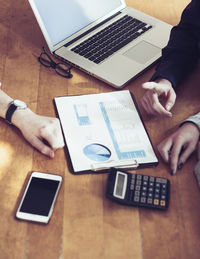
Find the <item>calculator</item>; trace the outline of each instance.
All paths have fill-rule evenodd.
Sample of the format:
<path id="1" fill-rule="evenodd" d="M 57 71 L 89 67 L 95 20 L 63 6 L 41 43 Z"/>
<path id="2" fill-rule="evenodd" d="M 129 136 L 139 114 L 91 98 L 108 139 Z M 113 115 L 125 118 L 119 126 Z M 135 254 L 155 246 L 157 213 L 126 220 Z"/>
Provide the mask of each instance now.
<path id="1" fill-rule="evenodd" d="M 133 206 L 150 208 L 155 209 L 165 210 L 169 207 L 170 193 L 170 181 L 166 178 L 151 176 L 140 174 L 130 173 L 119 169 L 111 168 L 109 171 L 107 182 L 106 191 L 106 197 L 110 199 L 125 205 Z"/>

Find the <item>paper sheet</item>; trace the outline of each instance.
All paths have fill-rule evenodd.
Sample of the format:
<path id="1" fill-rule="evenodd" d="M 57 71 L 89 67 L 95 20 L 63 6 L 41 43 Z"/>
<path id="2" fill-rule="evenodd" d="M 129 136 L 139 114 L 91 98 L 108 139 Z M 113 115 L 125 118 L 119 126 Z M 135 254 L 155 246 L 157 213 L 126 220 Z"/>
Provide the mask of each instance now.
<path id="1" fill-rule="evenodd" d="M 158 162 L 147 134 L 129 91 L 127 90 L 107 93 L 75 96 L 57 97 L 55 101 L 61 123 L 75 173 L 76 172 L 93 169 L 102 167 L 119 166 L 135 164 L 135 159 L 139 163 L 151 163 Z"/>

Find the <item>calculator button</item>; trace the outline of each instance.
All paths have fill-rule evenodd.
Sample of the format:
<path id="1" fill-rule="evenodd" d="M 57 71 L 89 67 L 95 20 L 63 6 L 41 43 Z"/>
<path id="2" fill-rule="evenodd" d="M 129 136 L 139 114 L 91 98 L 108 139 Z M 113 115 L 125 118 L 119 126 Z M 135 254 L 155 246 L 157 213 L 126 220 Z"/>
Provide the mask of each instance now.
<path id="1" fill-rule="evenodd" d="M 135 202 L 139 202 L 139 196 L 135 196 L 134 199 Z"/>
<path id="2" fill-rule="evenodd" d="M 158 199 L 154 199 L 153 204 L 155 205 L 159 205 L 159 200 Z"/>
<path id="3" fill-rule="evenodd" d="M 148 197 L 151 198 L 153 197 L 153 193 L 148 193 Z"/>
<path id="4" fill-rule="evenodd" d="M 153 182 L 149 182 L 149 186 L 152 187 L 154 186 L 154 183 Z"/>
<path id="5" fill-rule="evenodd" d="M 132 201 L 133 197 L 133 192 L 130 192 L 128 199 Z"/>
<path id="6" fill-rule="evenodd" d="M 135 196 L 139 196 L 140 195 L 140 191 L 135 191 Z"/>
<path id="7" fill-rule="evenodd" d="M 153 192 L 153 188 L 149 188 L 148 190 L 149 192 Z"/>
<path id="8" fill-rule="evenodd" d="M 142 191 L 141 196 L 146 197 L 147 196 L 147 192 L 143 192 Z"/>
<path id="9" fill-rule="evenodd" d="M 165 195 L 161 195 L 161 199 L 164 200 L 166 199 L 166 196 Z"/>
<path id="10" fill-rule="evenodd" d="M 142 202 L 140 203 L 146 203 L 146 198 L 145 197 L 141 197 L 140 201 Z"/>
<path id="11" fill-rule="evenodd" d="M 156 188 L 160 188 L 160 183 L 156 183 L 155 186 Z"/>
<path id="12" fill-rule="evenodd" d="M 137 180 L 136 183 L 136 185 L 141 185 L 142 183 L 142 181 L 141 180 Z"/>
<path id="13" fill-rule="evenodd" d="M 152 204 L 153 200 L 154 199 L 148 198 L 147 201 L 148 204 Z"/>
<path id="14" fill-rule="evenodd" d="M 135 179 L 131 179 L 131 184 L 135 184 Z"/>
<path id="15" fill-rule="evenodd" d="M 156 188 L 155 191 L 156 194 L 159 194 L 160 193 L 160 189 Z"/>
<path id="16" fill-rule="evenodd" d="M 151 176 L 149 181 L 152 182 L 154 182 L 155 178 L 156 177 Z"/>
<path id="17" fill-rule="evenodd" d="M 161 178 L 162 179 L 161 182 L 163 184 L 167 184 L 167 179 Z"/>
<path id="18" fill-rule="evenodd" d="M 140 185 L 136 185 L 135 189 L 138 191 L 140 191 L 141 187 Z"/>
<path id="19" fill-rule="evenodd" d="M 166 206 L 166 204 L 165 200 L 161 200 L 160 203 L 161 206 Z"/>
<path id="20" fill-rule="evenodd" d="M 148 181 L 148 178 L 150 177 L 146 176 L 143 176 L 144 181 Z"/>
<path id="21" fill-rule="evenodd" d="M 161 183 L 162 182 L 162 178 L 157 177 L 156 180 L 157 183 Z"/>
<path id="22" fill-rule="evenodd" d="M 167 179 L 157 177 L 156 180 L 156 182 L 166 184 L 167 183 Z"/>
<path id="23" fill-rule="evenodd" d="M 154 197 L 155 199 L 159 199 L 160 198 L 159 194 L 155 194 Z"/>
<path id="24" fill-rule="evenodd" d="M 148 182 L 147 181 L 143 181 L 143 186 L 147 186 L 148 184 Z"/>
<path id="25" fill-rule="evenodd" d="M 135 179 L 135 174 L 132 174 L 132 179 Z"/>
<path id="26" fill-rule="evenodd" d="M 162 189 L 161 193 L 164 195 L 166 194 L 166 189 Z"/>
<path id="27" fill-rule="evenodd" d="M 134 184 L 131 184 L 130 187 L 131 190 L 134 190 Z"/>
<path id="28" fill-rule="evenodd" d="M 142 175 L 137 175 L 137 179 L 140 180 L 142 179 Z"/>
<path id="29" fill-rule="evenodd" d="M 142 191 L 147 191 L 147 187 L 145 186 L 143 186 L 142 189 Z"/>

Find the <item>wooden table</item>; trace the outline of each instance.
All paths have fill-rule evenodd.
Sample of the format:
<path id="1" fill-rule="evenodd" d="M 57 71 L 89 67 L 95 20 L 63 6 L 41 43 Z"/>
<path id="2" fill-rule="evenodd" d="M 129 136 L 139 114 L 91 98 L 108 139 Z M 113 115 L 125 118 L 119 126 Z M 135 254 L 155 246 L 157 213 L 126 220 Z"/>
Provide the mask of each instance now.
<path id="1" fill-rule="evenodd" d="M 170 176 L 168 167 L 157 154 L 161 163 L 155 168 L 140 170 L 140 173 L 157 176 L 169 177 L 171 184 L 171 200 L 169 210 L 165 212 L 125 207 L 112 202 L 104 197 L 107 174 L 92 174 L 76 176 L 69 172 L 63 149 L 57 151 L 54 159 L 49 159 L 32 148 L 23 138 L 18 130 L 0 119 L 0 259 L 38 259 L 131 259 L 198 259 L 200 254 L 200 194 L 193 173 L 193 169 L 196 162 L 196 154 L 193 155 L 176 176 Z M 42 115 L 55 116 L 52 100 L 55 96 L 105 92 L 114 91 L 114 89 L 76 69 L 73 69 L 73 78 L 69 80 L 58 76 L 55 72 L 40 65 L 37 59 L 45 42 L 27 0 L 5 1 L 0 0 L 0 80 L 3 84 L 2 89 L 14 98 L 24 100 L 32 110 Z M 46 226 L 38 224 L 15 220 L 15 212 L 21 190 L 28 173 L 35 170 L 63 175 L 64 180 L 50 223 Z M 141 84 L 149 79 L 154 72 L 155 66 L 124 87 L 133 92 L 137 101 L 154 147 L 167 135 L 185 118 L 199 110 L 199 101 L 200 93 L 197 87 L 200 81 L 199 68 L 181 85 L 172 118 L 153 118 L 147 115 L 141 107 L 140 100 L 144 92 L 141 88 Z M 134 7 L 174 25 L 178 22 L 183 9 L 189 1 L 185 0 L 157 0 L 153 1 L 145 0 L 128 0 L 127 4 Z"/>

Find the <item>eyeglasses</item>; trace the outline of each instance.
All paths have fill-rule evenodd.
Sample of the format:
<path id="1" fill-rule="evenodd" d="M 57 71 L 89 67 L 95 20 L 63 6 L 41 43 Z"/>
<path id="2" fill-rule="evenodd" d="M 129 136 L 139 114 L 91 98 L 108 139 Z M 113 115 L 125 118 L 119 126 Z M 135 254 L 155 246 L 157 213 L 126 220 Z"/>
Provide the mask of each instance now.
<path id="1" fill-rule="evenodd" d="M 61 76 L 64 77 L 68 78 L 72 78 L 73 76 L 70 71 L 71 71 L 72 67 L 73 66 L 68 67 L 66 64 L 62 63 L 58 63 L 54 62 L 52 58 L 50 56 L 46 51 L 44 47 L 43 46 L 43 51 L 38 58 L 38 60 L 42 65 L 46 67 L 55 69 L 56 73 Z"/>

